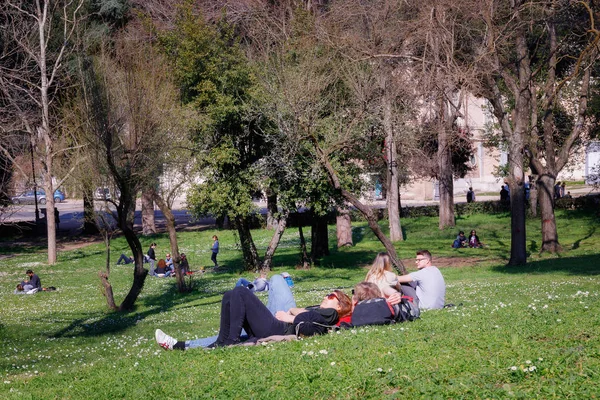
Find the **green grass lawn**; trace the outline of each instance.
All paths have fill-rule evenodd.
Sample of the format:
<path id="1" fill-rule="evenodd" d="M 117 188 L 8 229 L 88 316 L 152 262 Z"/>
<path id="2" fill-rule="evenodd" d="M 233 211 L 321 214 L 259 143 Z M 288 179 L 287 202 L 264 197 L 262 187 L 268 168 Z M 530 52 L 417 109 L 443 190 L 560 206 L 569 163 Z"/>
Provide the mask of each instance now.
<path id="1" fill-rule="evenodd" d="M 216 334 L 222 293 L 232 287 L 239 276 L 254 278 L 252 273 L 240 273 L 241 257 L 233 231 L 218 232 L 222 249 L 218 259 L 226 271 L 195 278 L 195 291 L 185 295 L 176 294 L 174 279 L 148 278 L 135 312 L 124 314 L 107 311 L 97 274 L 104 266 L 104 247 L 100 244 L 60 253 L 56 266 L 46 266 L 44 253 L 24 253 L 0 262 L 0 339 L 0 399 L 62 399 L 297 398 L 407 398 L 597 398 L 600 391 L 600 220 L 580 212 L 558 212 L 559 238 L 565 250 L 559 255 L 538 254 L 541 241 L 538 219 L 527 221 L 529 264 L 523 267 L 505 267 L 510 247 L 509 215 L 478 215 L 458 217 L 456 229 L 438 231 L 436 218 L 403 219 L 406 241 L 397 244 L 398 253 L 412 271 L 414 252 L 421 247 L 430 249 L 447 282 L 447 302 L 457 305 L 448 309 L 424 312 L 421 319 L 411 323 L 354 329 L 289 343 L 210 350 L 164 351 L 154 343 L 154 329 L 159 328 L 181 340 Z M 275 272 L 289 271 L 295 282 L 294 294 L 299 305 L 317 304 L 332 288 L 349 289 L 366 275 L 365 267 L 383 247 L 363 222 L 354 224 L 355 247 L 334 250 L 335 227 L 330 227 L 332 253 L 311 270 L 294 270 L 299 254 L 297 229 L 288 229 L 275 256 Z M 211 231 L 180 233 L 180 249 L 188 254 L 192 269 L 210 265 Z M 29 267 L 38 273 L 44 286 L 57 286 L 58 292 L 16 296 L 11 293 Z M 111 280 L 118 302 L 127 294 L 132 276 L 132 266 L 111 266 Z M 486 249 L 451 249 L 457 231 L 476 229 Z M 163 257 L 169 244 L 167 235 L 143 239 L 145 248 L 152 240 L 158 242 L 157 255 Z M 128 247 L 121 237 L 112 242 L 112 264 Z M 256 246 L 264 250 L 271 236 L 265 231 L 255 231 Z"/>

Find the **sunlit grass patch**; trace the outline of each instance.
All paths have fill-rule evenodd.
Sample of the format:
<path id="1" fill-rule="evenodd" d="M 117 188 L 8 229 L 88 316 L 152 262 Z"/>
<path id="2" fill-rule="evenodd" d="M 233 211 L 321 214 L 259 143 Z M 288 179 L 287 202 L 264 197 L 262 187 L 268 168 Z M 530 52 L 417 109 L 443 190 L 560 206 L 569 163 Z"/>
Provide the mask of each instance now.
<path id="1" fill-rule="evenodd" d="M 254 273 L 241 273 L 241 255 L 232 232 L 219 232 L 224 270 L 195 277 L 196 290 L 184 295 L 176 293 L 174 279 L 148 278 L 135 311 L 128 313 L 108 312 L 96 273 L 105 266 L 103 245 L 95 245 L 70 252 L 59 252 L 59 264 L 46 267 L 44 253 L 6 259 L 0 266 L 0 337 L 0 397 L 5 398 L 222 398 L 509 398 L 592 398 L 600 392 L 600 336 L 600 279 L 597 261 L 600 238 L 588 232 L 599 227 L 598 221 L 586 215 L 558 214 L 559 234 L 566 252 L 556 255 L 531 253 L 528 266 L 507 268 L 501 260 L 509 252 L 508 217 L 470 216 L 459 229 L 476 229 L 489 248 L 454 251 L 450 247 L 455 230 L 438 231 L 436 219 L 424 218 L 402 221 L 408 240 L 397 244 L 398 253 L 405 259 L 413 258 L 415 249 L 429 248 L 434 256 L 457 261 L 442 270 L 447 283 L 447 302 L 456 305 L 448 309 L 423 312 L 422 318 L 412 323 L 352 329 L 291 343 L 277 343 L 264 346 L 166 352 L 154 343 L 154 329 L 159 328 L 181 340 L 213 335 L 218 331 L 221 295 L 241 276 L 253 279 Z M 275 272 L 290 272 L 295 282 L 294 293 L 299 305 L 317 304 L 333 287 L 348 290 L 365 276 L 365 267 L 383 247 L 371 237 L 364 223 L 355 223 L 355 229 L 363 231 L 354 247 L 336 250 L 331 236 L 331 254 L 310 270 L 294 270 L 299 257 L 296 230 L 290 229 L 275 257 Z M 210 263 L 210 238 L 214 231 L 180 233 L 181 249 L 189 255 L 193 270 Z M 123 238 L 113 241 L 111 279 L 118 302 L 124 298 L 131 284 L 132 266 L 114 266 L 114 261 L 126 248 Z M 43 286 L 56 286 L 59 291 L 28 296 L 11 294 L 28 267 L 40 274 Z M 539 220 L 529 220 L 527 240 L 539 242 Z M 157 235 L 158 256 L 167 251 L 168 237 Z M 256 231 L 256 239 L 264 251 L 270 232 Z M 259 297 L 266 301 L 266 293 L 259 293 Z"/>

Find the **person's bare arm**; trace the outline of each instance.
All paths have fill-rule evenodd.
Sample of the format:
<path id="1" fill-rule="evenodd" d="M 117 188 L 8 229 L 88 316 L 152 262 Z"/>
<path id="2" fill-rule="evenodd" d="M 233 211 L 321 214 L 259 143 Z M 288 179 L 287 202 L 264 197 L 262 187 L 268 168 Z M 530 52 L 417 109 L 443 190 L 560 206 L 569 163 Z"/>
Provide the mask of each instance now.
<path id="1" fill-rule="evenodd" d="M 413 281 L 412 277 L 408 274 L 406 275 L 398 275 L 398 282 L 401 283 L 408 283 Z"/>
<path id="2" fill-rule="evenodd" d="M 283 311 L 279 311 L 275 314 L 275 318 L 281 321 L 289 323 L 293 323 L 295 316 Z"/>
<path id="3" fill-rule="evenodd" d="M 394 305 L 399 304 L 401 300 L 401 293 L 397 292 L 396 292 L 387 297 L 386 300 L 389 304 Z"/>

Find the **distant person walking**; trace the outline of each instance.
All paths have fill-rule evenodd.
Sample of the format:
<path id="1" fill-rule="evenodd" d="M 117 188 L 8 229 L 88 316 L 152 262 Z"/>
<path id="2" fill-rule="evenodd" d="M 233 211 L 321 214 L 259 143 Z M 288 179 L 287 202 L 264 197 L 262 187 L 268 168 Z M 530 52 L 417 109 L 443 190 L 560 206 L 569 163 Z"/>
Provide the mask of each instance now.
<path id="1" fill-rule="evenodd" d="M 469 187 L 469 191 L 467 192 L 466 197 L 467 203 L 470 203 L 475 201 L 475 194 L 472 187 Z"/>
<path id="2" fill-rule="evenodd" d="M 211 250 L 212 254 L 211 256 L 211 260 L 214 264 L 214 267 L 217 268 L 219 267 L 217 260 L 217 255 L 219 252 L 219 243 L 218 238 L 216 235 L 212 235 L 213 243 Z"/>
<path id="3" fill-rule="evenodd" d="M 502 186 L 500 193 L 500 201 L 503 205 L 507 205 L 510 201 L 509 194 L 509 192 L 507 191 L 505 186 Z"/>
<path id="4" fill-rule="evenodd" d="M 55 206 L 54 208 L 54 213 L 56 229 L 58 232 L 59 228 L 60 220 L 59 216 L 60 216 L 58 209 Z"/>
<path id="5" fill-rule="evenodd" d="M 560 182 L 556 182 L 555 186 L 554 187 L 554 198 L 557 199 L 561 197 L 561 186 Z"/>
<path id="6" fill-rule="evenodd" d="M 155 275 L 155 264 L 156 260 L 155 249 L 157 245 L 153 242 L 150 246 L 150 247 L 147 253 L 149 264 L 150 262 L 150 275 L 153 276 Z"/>

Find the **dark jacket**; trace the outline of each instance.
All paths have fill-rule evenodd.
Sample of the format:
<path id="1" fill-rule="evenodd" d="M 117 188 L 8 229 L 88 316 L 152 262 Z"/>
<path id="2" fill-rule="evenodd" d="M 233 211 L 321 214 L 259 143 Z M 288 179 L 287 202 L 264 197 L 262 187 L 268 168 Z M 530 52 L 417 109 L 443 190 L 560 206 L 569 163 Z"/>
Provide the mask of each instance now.
<path id="1" fill-rule="evenodd" d="M 148 257 L 153 260 L 157 260 L 156 259 L 154 248 L 150 247 L 147 253 Z"/>
<path id="2" fill-rule="evenodd" d="M 295 334 L 298 336 L 310 336 L 323 334 L 327 333 L 328 329 L 336 324 L 339 318 L 337 311 L 335 309 L 327 308 L 309 308 L 308 311 L 298 314 L 295 318 L 293 323 L 286 329 L 286 334 Z"/>
<path id="3" fill-rule="evenodd" d="M 36 274 L 33 274 L 30 278 L 28 284 L 32 285 L 35 288 L 41 289 L 42 287 L 41 282 L 39 278 Z"/>

